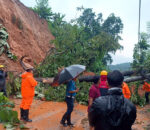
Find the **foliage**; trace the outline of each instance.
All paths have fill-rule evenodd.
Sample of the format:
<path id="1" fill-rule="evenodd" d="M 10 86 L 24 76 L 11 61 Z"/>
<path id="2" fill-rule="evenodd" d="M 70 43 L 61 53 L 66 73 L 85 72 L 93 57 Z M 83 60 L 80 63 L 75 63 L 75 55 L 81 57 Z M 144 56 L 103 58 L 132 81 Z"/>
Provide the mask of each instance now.
<path id="1" fill-rule="evenodd" d="M 21 78 L 16 75 L 13 74 L 13 72 L 8 72 L 8 76 L 7 89 L 7 95 L 18 95 L 21 89 Z"/>
<path id="2" fill-rule="evenodd" d="M 86 8 L 80 7 L 76 9 L 82 13 L 78 18 L 71 20 L 71 22 L 64 21 L 65 15 L 59 13 L 55 13 L 51 12 L 51 10 L 48 6 L 48 0 L 45 1 L 46 6 L 42 5 L 42 0 L 38 0 L 37 5 L 32 9 L 38 13 L 40 17 L 45 18 L 48 22 L 49 28 L 54 36 L 55 36 L 55 40 L 51 41 L 55 46 L 55 49 L 49 51 L 49 53 L 43 63 L 37 65 L 36 72 L 36 76 L 41 77 L 54 77 L 57 73 L 58 68 L 64 66 L 68 66 L 72 64 L 81 64 L 86 66 L 88 70 L 98 73 L 103 69 L 107 69 L 106 68 L 107 63 L 111 63 L 112 59 L 110 53 L 115 53 L 118 49 L 122 49 L 122 47 L 119 43 L 119 40 L 121 40 L 120 33 L 122 32 L 123 26 L 121 19 L 113 14 L 111 14 L 104 20 L 101 13 L 97 14 L 90 8 Z M 48 100 L 63 101 L 65 93 L 65 85 L 58 87 L 53 88 L 40 84 L 40 86 L 45 88 L 44 92 L 45 94 L 45 98 Z M 89 83 L 77 83 L 77 87 L 81 88 L 79 92 L 76 97 L 77 101 L 83 104 L 87 104 L 88 98 L 88 92 L 90 85 Z M 42 15 L 44 12 L 48 12 L 48 16 Z M 46 10 L 50 11 L 42 11 L 41 8 L 42 6 Z M 40 14 L 37 10 L 41 10 Z M 39 93 L 42 90 L 38 90 Z"/>
<path id="3" fill-rule="evenodd" d="M 53 14 L 52 13 L 51 9 L 48 4 L 48 0 L 36 0 L 36 6 L 33 8 L 31 8 L 33 11 L 37 13 L 40 17 L 41 18 L 45 18 L 43 19 L 49 20 Z"/>
<path id="4" fill-rule="evenodd" d="M 91 88 L 91 83 L 83 82 L 81 83 L 77 83 L 77 87 L 79 88 L 79 92 L 77 93 L 76 98 L 77 102 L 79 102 L 79 103 L 84 105 L 88 105 L 88 101 L 89 91 L 90 86 Z"/>
<path id="5" fill-rule="evenodd" d="M 140 38 L 140 39 L 139 43 L 135 44 L 135 46 L 133 56 L 133 63 L 132 67 L 136 69 L 142 69 L 140 68 L 147 70 L 149 69 L 149 64 L 150 66 L 149 62 L 150 56 L 149 52 L 150 48 L 150 44 L 149 40 L 150 38 L 150 34 L 148 33 L 141 33 Z"/>
<path id="6" fill-rule="evenodd" d="M 137 71 L 141 72 L 142 76 L 146 74 L 144 73 L 146 73 L 150 72 L 149 69 L 150 71 L 150 51 L 149 53 L 150 47 L 150 33 L 149 31 L 146 33 L 141 33 L 140 35 L 140 39 L 138 43 L 136 44 L 135 44 L 133 56 L 133 61 L 132 68 L 137 70 Z M 133 102 L 140 105 L 141 106 L 145 105 L 145 98 L 143 97 L 141 98 L 138 94 L 137 89 L 138 91 L 138 87 L 137 86 L 135 93 L 132 97 L 133 98 L 131 98 Z M 149 30 L 149 25 L 148 23 L 147 29 Z M 139 86 L 139 83 L 136 85 Z"/>
<path id="7" fill-rule="evenodd" d="M 44 86 L 44 85 L 41 87 L 45 87 L 45 93 L 44 91 L 45 98 L 46 100 L 51 101 L 64 101 L 65 99 L 65 95 L 64 97 L 66 90 L 66 85 L 62 85 L 58 87 L 54 87 Z M 82 83 L 78 83 L 78 81 L 76 85 L 79 89 L 79 92 L 77 93 L 76 98 L 77 102 L 79 102 L 79 103 L 84 105 L 88 105 L 88 98 L 89 88 L 91 84 L 89 83 L 84 82 Z"/>
<path id="8" fill-rule="evenodd" d="M 7 41 L 8 40 L 8 36 L 9 36 L 7 31 L 5 27 L 3 27 L 0 23 L 0 57 L 3 53 L 7 54 L 7 57 L 13 60 L 16 60 L 18 58 L 10 51 L 10 47 Z"/>
<path id="9" fill-rule="evenodd" d="M 37 75 L 40 76 L 45 77 L 49 77 L 54 76 L 57 72 L 58 67 L 64 66 L 68 66 L 72 64 L 82 64 L 86 66 L 88 71 L 89 70 L 98 73 L 103 69 L 106 69 L 106 66 L 108 62 L 113 62 L 109 53 L 115 53 L 117 49 L 122 49 L 122 47 L 119 43 L 119 40 L 122 38 L 118 35 L 122 32 L 123 25 L 120 18 L 114 16 L 116 15 L 112 14 L 105 20 L 102 19 L 102 15 L 101 13 L 97 15 L 93 11 L 92 9 L 84 9 L 84 8 L 79 11 L 82 11 L 82 15 L 78 18 L 71 21 L 73 22 L 67 22 L 63 20 L 64 16 L 59 13 L 53 13 L 53 15 L 52 19 L 48 21 L 49 27 L 55 38 L 53 41 L 56 47 L 56 50 L 51 53 L 47 57 L 44 64 L 37 66 Z"/>
<path id="10" fill-rule="evenodd" d="M 11 102 L 10 102 L 8 98 L 3 95 L 3 93 L 0 93 L 0 123 L 5 123 L 9 124 L 13 127 L 15 124 L 20 122 L 18 118 L 18 113 L 15 111 L 13 111 L 14 104 Z"/>
<path id="11" fill-rule="evenodd" d="M 131 97 L 131 101 L 135 104 L 140 105 L 142 108 L 146 103 L 146 101 L 144 96 L 142 97 L 139 95 L 138 90 L 141 83 L 138 81 L 137 82 L 131 83 L 130 84 L 131 86 L 135 86 L 134 92 L 132 93 Z M 132 85 L 133 84 L 135 85 Z"/>
<path id="12" fill-rule="evenodd" d="M 23 24 L 20 18 L 17 18 L 17 27 L 21 30 L 23 30 Z"/>

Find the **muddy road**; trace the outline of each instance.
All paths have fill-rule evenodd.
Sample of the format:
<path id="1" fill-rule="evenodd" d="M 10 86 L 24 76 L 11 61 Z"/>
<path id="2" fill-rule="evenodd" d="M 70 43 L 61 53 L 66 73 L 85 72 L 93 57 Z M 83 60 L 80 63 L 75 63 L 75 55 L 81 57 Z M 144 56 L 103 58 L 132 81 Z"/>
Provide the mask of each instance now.
<path id="1" fill-rule="evenodd" d="M 75 127 L 73 128 L 67 127 L 65 128 L 60 125 L 60 121 L 62 116 L 66 110 L 66 105 L 65 103 L 51 102 L 36 100 L 34 100 L 30 112 L 30 118 L 34 121 L 31 123 L 27 123 L 26 126 L 31 130 L 88 130 L 87 108 L 86 106 L 80 105 L 76 103 L 75 102 L 75 106 L 74 110 L 72 114 L 72 121 L 75 125 Z M 133 130 L 150 130 L 150 105 L 147 105 L 143 108 L 137 107 L 137 118 L 134 125 L 133 126 Z M 18 115 L 20 118 L 20 107 L 19 107 L 21 100 L 19 99 L 10 99 L 13 100 L 15 103 L 15 110 L 18 111 L 19 115 Z M 2 130 L 2 126 L 0 124 L 0 130 Z"/>

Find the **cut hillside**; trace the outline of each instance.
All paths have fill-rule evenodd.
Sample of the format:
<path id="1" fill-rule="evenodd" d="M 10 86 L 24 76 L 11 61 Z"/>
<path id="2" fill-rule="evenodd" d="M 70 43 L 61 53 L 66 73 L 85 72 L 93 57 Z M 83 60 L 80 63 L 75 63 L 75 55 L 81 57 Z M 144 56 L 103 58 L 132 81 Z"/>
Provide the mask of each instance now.
<path id="1" fill-rule="evenodd" d="M 24 55 L 27 55 L 32 61 L 32 66 L 34 62 L 39 63 L 43 60 L 45 56 L 47 51 L 50 49 L 51 45 L 50 46 L 50 41 L 54 39 L 54 38 L 50 31 L 49 31 L 47 22 L 43 19 L 39 19 L 41 18 L 35 13 L 31 10 L 23 5 L 19 0 L 0 0 L 0 24 L 1 24 L 6 28 L 8 33 L 9 33 L 9 37 L 8 41 L 10 48 L 11 52 L 16 55 L 18 60 L 16 62 L 10 59 L 4 54 L 0 56 L 0 64 L 3 64 L 7 66 L 8 70 L 14 70 L 21 71 L 22 69 L 19 63 L 19 59 Z"/>

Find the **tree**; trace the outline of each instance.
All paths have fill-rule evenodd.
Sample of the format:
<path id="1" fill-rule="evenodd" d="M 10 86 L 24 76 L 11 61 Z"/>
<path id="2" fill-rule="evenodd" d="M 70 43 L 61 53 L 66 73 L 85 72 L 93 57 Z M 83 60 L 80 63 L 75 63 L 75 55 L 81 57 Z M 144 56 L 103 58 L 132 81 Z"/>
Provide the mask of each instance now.
<path id="1" fill-rule="evenodd" d="M 39 18 L 43 18 L 47 20 L 51 19 L 51 18 L 53 14 L 51 10 L 51 9 L 48 4 L 48 0 L 36 0 L 36 6 L 32 9 L 41 17 Z"/>
<path id="2" fill-rule="evenodd" d="M 140 43 L 135 44 L 134 52 L 133 57 L 133 64 L 132 66 L 134 69 L 143 70 L 143 69 L 148 70 L 149 66 L 148 68 L 149 64 L 150 66 L 149 62 L 150 56 L 149 52 L 150 46 L 148 41 L 149 39 L 149 35 L 146 33 L 141 33 L 141 37 L 140 35 L 141 38 L 139 42 Z"/>
<path id="3" fill-rule="evenodd" d="M 112 61 L 111 57 L 109 53 L 111 52 L 115 53 L 116 51 L 117 50 L 122 48 L 122 47 L 119 43 L 120 38 L 119 34 L 121 33 L 123 26 L 123 25 L 119 17 L 115 17 L 115 15 L 111 15 L 105 20 L 103 20 L 102 15 L 100 12 L 97 16 L 93 10 L 89 8 L 85 9 L 82 7 L 83 8 L 78 8 L 78 10 L 82 11 L 81 17 L 80 15 L 79 18 L 72 20 L 72 22 L 67 22 L 63 20 L 64 16 L 59 13 L 55 13 L 52 17 L 52 19 L 48 21 L 49 25 L 51 31 L 55 37 L 54 43 L 56 47 L 56 52 L 47 57 L 47 62 L 43 67 L 44 70 L 41 70 L 41 72 L 45 71 L 45 76 L 53 76 L 59 66 L 68 66 L 72 64 L 82 64 L 88 67 L 86 69 L 94 72 L 98 72 L 106 68 L 107 63 Z M 115 31 L 112 31 L 114 27 Z"/>

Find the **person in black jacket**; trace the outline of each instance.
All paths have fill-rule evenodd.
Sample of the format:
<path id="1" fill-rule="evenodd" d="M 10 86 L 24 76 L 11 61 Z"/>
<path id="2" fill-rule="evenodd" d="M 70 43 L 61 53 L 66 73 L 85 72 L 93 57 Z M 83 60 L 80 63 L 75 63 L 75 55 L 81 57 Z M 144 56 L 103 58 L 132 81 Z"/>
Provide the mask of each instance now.
<path id="1" fill-rule="evenodd" d="M 136 118 L 136 107 L 127 99 L 123 96 L 121 87 L 123 82 L 124 78 L 121 72 L 117 70 L 114 70 L 108 74 L 108 83 L 110 88 L 108 91 L 107 95 L 105 96 L 100 97 L 95 100 L 92 105 L 89 112 L 89 119 L 90 125 L 94 127 L 95 130 L 131 130 L 132 128 L 132 126 Z"/>
<path id="2" fill-rule="evenodd" d="M 4 95 L 7 96 L 6 91 L 6 81 L 7 73 L 3 70 L 4 66 L 5 65 L 0 65 L 0 92 L 3 92 Z"/>

